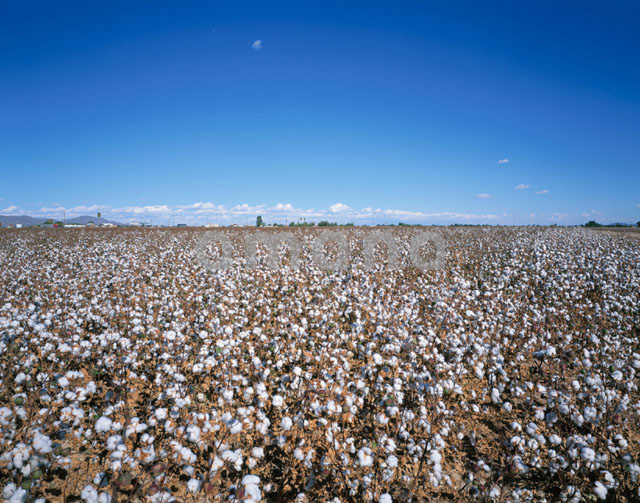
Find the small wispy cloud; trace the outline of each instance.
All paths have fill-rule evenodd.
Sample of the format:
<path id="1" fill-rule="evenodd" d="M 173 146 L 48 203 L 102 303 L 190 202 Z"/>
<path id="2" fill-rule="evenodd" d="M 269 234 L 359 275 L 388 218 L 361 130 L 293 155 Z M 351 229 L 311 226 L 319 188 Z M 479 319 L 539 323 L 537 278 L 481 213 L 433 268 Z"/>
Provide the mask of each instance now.
<path id="1" fill-rule="evenodd" d="M 263 44 L 262 40 L 255 40 L 252 44 L 251 46 L 254 51 L 259 51 L 263 48 Z"/>
<path id="2" fill-rule="evenodd" d="M 489 194 L 485 193 L 479 193 L 481 194 L 477 194 L 475 197 L 479 199 L 489 199 L 491 196 Z"/>
<path id="3" fill-rule="evenodd" d="M 507 158 L 502 159 L 498 160 L 498 164 L 506 164 L 510 162 L 511 161 Z"/>
<path id="4" fill-rule="evenodd" d="M 640 208 L 640 203 L 638 204 L 636 204 L 636 208 Z"/>
<path id="5" fill-rule="evenodd" d="M 18 211 L 20 208 L 14 205 L 12 205 L 8 207 L 0 210 L 0 213 L 4 214 L 8 213 L 12 213 Z"/>
<path id="6" fill-rule="evenodd" d="M 515 189 L 513 190 L 524 190 L 530 188 L 530 185 L 528 184 L 519 184 L 513 188 Z"/>
<path id="7" fill-rule="evenodd" d="M 542 189 L 544 190 L 537 191 L 534 193 L 539 195 L 548 194 L 549 192 L 549 190 L 547 189 Z"/>
<path id="8" fill-rule="evenodd" d="M 329 209 L 332 213 L 343 213 L 351 210 L 351 208 L 347 205 L 341 203 L 337 203 L 330 206 Z"/>

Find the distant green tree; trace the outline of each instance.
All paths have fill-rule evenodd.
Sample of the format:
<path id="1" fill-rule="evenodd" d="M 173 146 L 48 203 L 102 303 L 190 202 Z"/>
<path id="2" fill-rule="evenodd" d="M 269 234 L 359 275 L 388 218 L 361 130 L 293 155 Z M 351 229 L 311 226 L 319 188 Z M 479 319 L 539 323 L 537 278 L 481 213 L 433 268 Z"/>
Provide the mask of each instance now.
<path id="1" fill-rule="evenodd" d="M 640 222 L 639 220 L 636 224 L 637 227 L 640 227 Z"/>
<path id="2" fill-rule="evenodd" d="M 101 212 L 97 212 L 97 215 L 98 221 L 101 217 Z"/>
<path id="3" fill-rule="evenodd" d="M 44 224 L 51 225 L 54 223 L 53 219 L 47 219 L 44 223 Z"/>
<path id="4" fill-rule="evenodd" d="M 261 227 L 265 225 L 263 220 L 261 216 L 259 214 L 256 219 L 256 227 Z"/>
<path id="5" fill-rule="evenodd" d="M 602 227 L 602 224 L 600 224 L 593 220 L 591 220 L 585 224 L 585 227 Z"/>

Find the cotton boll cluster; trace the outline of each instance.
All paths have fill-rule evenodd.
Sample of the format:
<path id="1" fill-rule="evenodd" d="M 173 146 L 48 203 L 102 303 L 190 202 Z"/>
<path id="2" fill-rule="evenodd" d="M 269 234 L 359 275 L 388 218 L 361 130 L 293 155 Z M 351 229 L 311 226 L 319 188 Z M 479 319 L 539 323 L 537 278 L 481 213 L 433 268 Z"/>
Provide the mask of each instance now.
<path id="1" fill-rule="evenodd" d="M 62 486 L 75 500 L 109 503 L 111 496 L 157 503 L 192 499 L 255 502 L 278 498 L 284 501 L 500 501 L 637 499 L 640 479 L 639 397 L 640 249 L 638 241 L 575 229 L 438 228 L 447 243 L 446 271 L 423 272 L 411 268 L 367 270 L 363 265 L 361 240 L 367 229 L 346 230 L 352 262 L 347 271 L 322 272 L 310 257 L 313 230 L 295 231 L 304 248 L 299 272 L 287 266 L 286 246 L 280 252 L 285 265 L 274 271 L 264 267 L 265 250 L 259 249 L 258 269 L 244 268 L 244 253 L 236 253 L 229 270 L 207 271 L 197 262 L 194 249 L 200 230 L 29 231 L 0 233 L 0 258 L 4 266 L 0 287 L 0 380 L 6 392 L 0 395 L 0 476 L 4 501 L 56 501 Z M 410 230 L 397 233 L 401 264 L 406 265 Z M 229 233 L 238 250 L 247 232 L 238 228 Z"/>

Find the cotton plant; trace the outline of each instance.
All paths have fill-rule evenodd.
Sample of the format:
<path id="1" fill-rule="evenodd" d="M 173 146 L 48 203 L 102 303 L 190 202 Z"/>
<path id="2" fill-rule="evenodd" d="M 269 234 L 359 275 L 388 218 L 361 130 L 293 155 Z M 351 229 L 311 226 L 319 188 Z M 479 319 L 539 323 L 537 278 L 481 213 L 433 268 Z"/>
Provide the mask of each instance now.
<path id="1" fill-rule="evenodd" d="M 268 270 L 261 247 L 258 269 L 244 268 L 244 257 L 236 252 L 231 269 L 207 272 L 193 255 L 198 230 L 121 230 L 109 236 L 25 233 L 0 235 L 0 256 L 5 266 L 0 284 L 0 380 L 6 392 L 0 397 L 0 477 L 4 501 L 51 501 L 63 483 L 68 495 L 87 502 L 109 503 L 112 496 L 154 502 L 210 500 L 259 501 L 378 501 L 431 500 L 528 501 L 541 492 L 568 501 L 638 498 L 640 447 L 635 438 L 640 403 L 638 334 L 640 295 L 640 250 L 635 242 L 577 229 L 439 229 L 448 244 L 445 271 L 366 269 L 360 241 L 367 230 L 353 229 L 347 238 L 352 259 L 348 271 L 321 271 L 309 255 L 314 230 L 299 231 L 303 254 L 299 272 L 285 265 Z M 401 262 L 406 260 L 410 235 L 397 234 Z M 239 230 L 231 239 L 240 247 L 243 236 Z"/>

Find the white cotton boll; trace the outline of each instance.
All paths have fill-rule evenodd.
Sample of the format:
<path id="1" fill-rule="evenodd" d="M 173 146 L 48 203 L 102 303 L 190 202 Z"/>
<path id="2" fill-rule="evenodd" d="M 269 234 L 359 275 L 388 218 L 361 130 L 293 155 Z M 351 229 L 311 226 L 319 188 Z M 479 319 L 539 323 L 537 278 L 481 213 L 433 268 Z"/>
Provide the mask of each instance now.
<path id="1" fill-rule="evenodd" d="M 260 479 L 258 476 L 249 474 L 250 475 L 245 475 L 242 480 L 242 485 L 246 485 L 250 484 L 259 485 L 260 483 Z"/>
<path id="2" fill-rule="evenodd" d="M 187 483 L 187 487 L 188 491 L 192 493 L 196 493 L 199 492 L 201 485 L 201 481 L 195 478 L 191 478 Z"/>
<path id="3" fill-rule="evenodd" d="M 607 494 L 608 490 L 607 489 L 601 482 L 597 481 L 595 483 L 594 492 L 598 498 L 604 500 L 607 498 Z"/>
<path id="4" fill-rule="evenodd" d="M 377 353 L 376 352 L 373 356 L 374 363 L 377 365 L 382 365 L 384 361 L 381 355 Z"/>
<path id="5" fill-rule="evenodd" d="M 509 402 L 503 402 L 502 407 L 506 412 L 512 412 L 513 408 L 512 404 Z"/>
<path id="6" fill-rule="evenodd" d="M 367 467 L 373 465 L 373 458 L 371 449 L 367 447 L 363 447 L 357 452 L 358 461 L 361 467 Z"/>
<path id="7" fill-rule="evenodd" d="M 229 462 L 233 464 L 235 469 L 240 472 L 243 462 L 242 452 L 239 448 L 235 451 L 229 450 L 225 450 L 222 454 L 222 459 Z"/>
<path id="8" fill-rule="evenodd" d="M 586 421 L 592 422 L 596 419 L 597 415 L 597 411 L 595 407 L 587 406 L 584 410 L 584 417 Z"/>
<path id="9" fill-rule="evenodd" d="M 15 492 L 17 488 L 16 484 L 14 483 L 10 483 L 5 486 L 3 490 L 2 495 L 4 499 L 9 500 L 11 497 Z"/>
<path id="10" fill-rule="evenodd" d="M 264 455 L 264 451 L 262 447 L 254 447 L 251 451 L 252 456 L 256 458 L 262 458 Z"/>
<path id="11" fill-rule="evenodd" d="M 64 388 L 70 385 L 69 381 L 65 376 L 58 378 L 57 382 L 59 386 Z"/>
<path id="12" fill-rule="evenodd" d="M 262 497 L 261 492 L 258 486 L 254 484 L 248 484 L 244 486 L 244 490 L 245 496 L 244 503 L 253 503 L 251 502 L 257 503 L 261 501 Z"/>
<path id="13" fill-rule="evenodd" d="M 91 484 L 87 484 L 84 488 L 81 493 L 81 499 L 87 501 L 87 503 L 98 503 L 98 492 Z"/>
<path id="14" fill-rule="evenodd" d="M 617 370 L 613 372 L 611 376 L 615 381 L 620 381 L 623 379 L 623 375 L 621 371 L 619 370 Z"/>
<path id="15" fill-rule="evenodd" d="M 284 401 L 283 397 L 279 395 L 275 395 L 272 400 L 272 405 L 279 408 L 283 406 L 284 402 Z"/>
<path id="16" fill-rule="evenodd" d="M 244 487 L 245 499 L 242 501 L 247 502 L 252 501 L 257 503 L 257 502 L 261 501 L 262 496 L 259 488 L 260 480 L 259 476 L 253 475 L 245 475 L 241 482 Z"/>
<path id="17" fill-rule="evenodd" d="M 243 430 L 243 426 L 242 422 L 236 419 L 235 419 L 230 423 L 229 428 L 229 430 L 231 434 L 235 434 L 239 433 Z"/>
<path id="18" fill-rule="evenodd" d="M 583 414 L 573 414 L 571 418 L 574 423 L 578 426 L 581 427 L 584 423 L 584 417 L 581 415 Z"/>
<path id="19" fill-rule="evenodd" d="M 625 449 L 627 448 L 628 444 L 627 440 L 620 434 L 616 434 L 614 437 L 614 441 L 615 439 L 618 444 L 618 445 L 620 448 Z"/>
<path id="20" fill-rule="evenodd" d="M 201 430 L 198 426 L 194 425 L 189 425 L 186 430 L 187 434 L 187 440 L 194 443 L 200 442 L 199 441 L 201 437 Z"/>
<path id="21" fill-rule="evenodd" d="M 592 449 L 587 447 L 583 447 L 580 452 L 581 457 L 585 460 L 589 462 L 591 462 L 595 461 L 595 451 Z"/>
<path id="22" fill-rule="evenodd" d="M 494 404 L 498 404 L 500 401 L 500 391 L 496 388 L 492 388 L 491 393 L 491 399 Z"/>
<path id="23" fill-rule="evenodd" d="M 26 374 L 25 374 L 22 372 L 20 372 L 15 378 L 15 380 L 16 384 L 20 385 L 21 384 L 26 380 Z"/>
<path id="24" fill-rule="evenodd" d="M 396 456 L 394 455 L 389 455 L 386 460 L 386 463 L 388 467 L 393 469 L 397 467 L 398 463 L 398 460 Z"/>
<path id="25" fill-rule="evenodd" d="M 25 503 L 28 499 L 28 494 L 26 490 L 22 488 L 18 488 L 12 495 L 10 499 L 9 498 L 9 503 Z"/>
<path id="26" fill-rule="evenodd" d="M 229 403 L 233 402 L 234 391 L 228 389 L 223 392 L 223 399 Z"/>
<path id="27" fill-rule="evenodd" d="M 33 442 L 33 446 L 36 451 L 41 454 L 46 454 L 51 452 L 53 443 L 51 439 L 47 436 L 43 435 L 39 433 L 36 433 Z"/>
<path id="28" fill-rule="evenodd" d="M 154 414 L 157 419 L 157 420 L 162 421 L 166 419 L 167 417 L 167 409 L 165 408 L 157 408 Z"/>
<path id="29" fill-rule="evenodd" d="M 385 493 L 381 495 L 378 501 L 378 503 L 393 503 L 392 497 L 387 493 Z"/>
<path id="30" fill-rule="evenodd" d="M 379 413 L 377 417 L 376 418 L 379 423 L 383 425 L 384 425 L 388 424 L 389 420 L 389 418 L 383 413 Z"/>
<path id="31" fill-rule="evenodd" d="M 305 456 L 304 457 L 304 453 L 301 448 L 296 448 L 294 451 L 294 458 L 299 459 L 297 460 L 303 461 Z"/>
<path id="32" fill-rule="evenodd" d="M 292 428 L 293 422 L 291 418 L 287 416 L 288 417 L 283 417 L 281 421 L 281 428 L 286 431 L 288 431 Z"/>
<path id="33" fill-rule="evenodd" d="M 113 424 L 112 420 L 107 417 L 103 416 L 101 417 L 100 417 L 96 423 L 95 427 L 95 431 L 99 433 L 107 432 L 111 429 Z"/>
<path id="34" fill-rule="evenodd" d="M 430 459 L 432 463 L 436 464 L 440 464 L 442 460 L 442 456 L 439 451 L 435 450 L 430 453 Z"/>
<path id="35" fill-rule="evenodd" d="M 609 489 L 613 489 L 616 485 L 616 481 L 612 474 L 608 471 L 604 470 L 606 471 L 601 472 L 604 477 L 605 481 L 605 486 Z"/>
<path id="36" fill-rule="evenodd" d="M 121 436 L 116 434 L 117 435 L 111 435 L 107 440 L 107 449 L 111 451 L 115 450 L 118 446 L 118 445 L 122 444 L 122 438 Z"/>
<path id="37" fill-rule="evenodd" d="M 501 491 L 500 490 L 497 486 L 493 486 L 489 493 L 489 498 L 492 499 L 498 499 L 500 496 Z"/>

